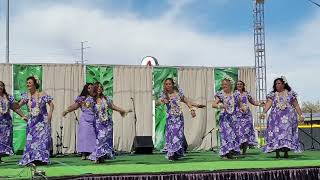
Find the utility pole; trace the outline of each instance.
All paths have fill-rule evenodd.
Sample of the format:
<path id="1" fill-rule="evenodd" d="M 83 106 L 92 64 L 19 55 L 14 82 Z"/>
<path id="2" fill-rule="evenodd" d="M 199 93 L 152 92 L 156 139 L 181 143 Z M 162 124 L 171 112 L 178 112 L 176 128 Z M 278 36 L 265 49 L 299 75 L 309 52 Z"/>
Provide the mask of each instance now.
<path id="1" fill-rule="evenodd" d="M 79 63 L 84 64 L 85 61 L 88 61 L 84 59 L 84 50 L 90 48 L 89 46 L 85 46 L 85 43 L 88 43 L 88 41 L 82 41 L 81 44 L 81 49 L 80 47 L 81 54 L 80 61 L 76 61 L 76 63 Z"/>
<path id="2" fill-rule="evenodd" d="M 81 42 L 81 63 L 84 64 L 84 58 L 83 60 L 84 54 L 84 42 Z"/>
<path id="3" fill-rule="evenodd" d="M 7 10 L 6 25 L 6 63 L 9 63 L 9 16 L 10 12 L 9 14 L 10 10 L 9 12 L 10 7 L 9 4 L 9 0 L 7 0 Z"/>

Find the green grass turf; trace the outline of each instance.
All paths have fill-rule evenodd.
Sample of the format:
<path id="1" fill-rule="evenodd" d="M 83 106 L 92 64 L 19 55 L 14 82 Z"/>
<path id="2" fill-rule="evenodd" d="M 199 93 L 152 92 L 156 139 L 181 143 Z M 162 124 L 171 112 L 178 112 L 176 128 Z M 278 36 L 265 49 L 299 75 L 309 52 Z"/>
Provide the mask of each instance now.
<path id="1" fill-rule="evenodd" d="M 78 157 L 71 156 L 56 158 L 51 158 L 51 165 L 38 167 L 38 169 L 45 170 L 47 176 L 62 176 L 91 174 L 138 173 L 147 173 L 170 172 L 193 171 L 204 171 L 225 170 L 236 169 L 277 168 L 292 167 L 315 166 L 320 167 L 320 151 L 307 151 L 301 154 L 291 154 L 290 159 L 286 160 L 287 159 L 274 160 L 275 153 L 266 154 L 262 153 L 258 150 L 249 150 L 248 156 L 240 157 L 235 160 L 222 160 L 217 153 L 207 152 L 191 152 L 187 154 L 187 156 L 180 160 L 175 162 L 169 162 L 164 156 L 164 154 L 157 153 L 152 155 L 125 155 L 117 156 L 115 160 L 111 160 L 107 161 L 103 164 L 94 164 L 90 161 L 83 161 Z M 21 156 L 4 157 L 3 159 L 6 163 L 0 165 L 0 179 L 11 177 L 11 179 L 30 178 L 30 172 L 29 168 L 20 167 L 16 164 Z M 18 178 L 17 175 L 22 171 L 21 175 Z"/>

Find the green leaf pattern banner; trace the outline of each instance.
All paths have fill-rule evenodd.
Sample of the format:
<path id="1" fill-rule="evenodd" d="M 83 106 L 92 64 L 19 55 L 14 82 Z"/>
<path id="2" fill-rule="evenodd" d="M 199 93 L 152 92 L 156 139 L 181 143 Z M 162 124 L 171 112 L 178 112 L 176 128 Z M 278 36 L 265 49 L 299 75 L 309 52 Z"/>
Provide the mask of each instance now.
<path id="1" fill-rule="evenodd" d="M 90 66 L 86 66 L 86 83 L 91 83 L 100 82 L 102 85 L 104 90 L 103 94 L 110 97 L 113 97 L 113 67 L 109 66 L 92 66 L 88 65 Z M 110 109 L 108 109 L 108 114 L 110 115 L 112 114 L 112 110 Z"/>
<path id="2" fill-rule="evenodd" d="M 18 102 L 21 98 L 21 93 L 25 92 L 27 91 L 26 82 L 26 78 L 33 75 L 41 81 L 42 79 L 42 65 L 13 65 L 13 71 L 14 97 Z M 113 97 L 113 66 L 101 66 L 87 65 L 86 68 L 86 83 L 93 83 L 99 81 L 103 85 L 104 89 L 104 94 Z M 164 146 L 165 142 L 166 111 L 166 107 L 164 105 L 160 105 L 155 107 L 155 140 L 154 145 L 157 150 L 162 150 Z M 163 83 L 166 78 L 172 78 L 176 80 L 178 79 L 178 72 L 176 68 L 169 68 L 155 67 L 153 71 L 153 93 L 154 99 L 158 99 L 160 96 L 160 94 L 163 90 Z M 14 113 L 13 118 L 14 133 L 13 136 L 13 144 L 15 152 L 23 150 L 25 145 L 26 137 L 26 124 L 18 115 Z M 227 76 L 232 78 L 236 82 L 238 79 L 238 68 L 217 68 L 214 70 L 215 88 L 216 93 L 221 89 L 221 80 Z M 25 106 L 21 108 L 26 115 L 27 112 L 27 107 Z M 218 117 L 218 113 L 215 115 Z"/>
<path id="3" fill-rule="evenodd" d="M 104 90 L 103 94 L 112 97 L 113 95 L 113 67 L 107 66 L 86 66 L 86 83 L 91 83 L 100 82 L 103 86 Z"/>
<path id="4" fill-rule="evenodd" d="M 40 65 L 13 65 L 13 81 L 14 89 L 13 87 L 14 95 L 16 101 L 20 101 L 21 97 L 21 93 L 26 92 L 27 92 L 26 79 L 30 76 L 35 76 L 38 80 L 42 81 L 42 66 Z M 15 152 L 19 151 L 23 151 L 25 145 L 26 139 L 26 122 L 20 118 L 20 116 L 15 113 L 13 115 L 13 144 L 14 150 Z M 26 116 L 28 112 L 27 107 L 27 106 L 23 106 L 21 109 Z M 40 91 L 41 89 L 41 83 L 40 85 Z"/>
<path id="5" fill-rule="evenodd" d="M 157 150 L 162 150 L 164 146 L 165 142 L 165 136 L 166 116 L 166 109 L 165 105 L 160 105 L 155 107 L 155 140 L 154 145 Z M 154 68 L 153 73 L 153 93 L 154 99 L 158 99 L 160 96 L 160 94 L 163 90 L 163 83 L 166 78 L 172 78 L 176 80 L 177 78 L 177 69 L 175 68 Z"/>

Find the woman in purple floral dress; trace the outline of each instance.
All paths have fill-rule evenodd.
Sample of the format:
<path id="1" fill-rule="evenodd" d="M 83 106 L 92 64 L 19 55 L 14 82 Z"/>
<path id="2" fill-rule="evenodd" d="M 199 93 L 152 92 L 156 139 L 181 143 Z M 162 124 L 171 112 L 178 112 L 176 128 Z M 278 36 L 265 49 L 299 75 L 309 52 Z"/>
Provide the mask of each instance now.
<path id="1" fill-rule="evenodd" d="M 95 83 L 95 87 L 97 95 L 96 100 L 96 110 L 97 116 L 95 126 L 96 136 L 97 134 L 96 144 L 95 148 L 93 152 L 89 157 L 89 159 L 95 161 L 95 163 L 103 163 L 106 158 L 114 159 L 113 142 L 113 123 L 111 114 L 109 114 L 108 109 L 110 109 L 119 112 L 122 117 L 125 117 L 127 113 L 132 111 L 127 111 L 114 105 L 110 97 L 104 95 L 103 92 L 103 88 L 100 82 L 96 82 L 98 83 Z"/>
<path id="2" fill-rule="evenodd" d="M 86 160 L 89 155 L 94 151 L 96 139 L 95 126 L 96 120 L 95 99 L 96 94 L 94 90 L 94 87 L 92 83 L 87 83 L 83 88 L 83 89 L 80 95 L 75 99 L 75 103 L 70 106 L 63 112 L 63 116 L 65 116 L 69 113 L 81 108 L 82 113 L 81 113 L 79 125 L 78 129 L 77 148 L 77 152 L 82 154 L 81 160 Z"/>
<path id="3" fill-rule="evenodd" d="M 222 80 L 222 90 L 218 92 L 215 96 L 215 99 L 212 105 L 213 108 L 221 109 L 220 118 L 219 117 L 220 127 L 220 142 L 221 140 L 220 154 L 223 159 L 232 159 L 234 154 L 239 154 L 240 152 L 240 146 L 236 136 L 237 121 L 236 112 L 237 99 L 233 93 L 232 90 L 232 84 L 233 80 L 232 79 L 227 77 Z"/>
<path id="4" fill-rule="evenodd" d="M 14 111 L 18 114 L 25 120 L 27 120 L 27 118 L 22 112 L 19 108 L 19 104 L 15 102 L 14 97 L 10 95 L 6 92 L 5 85 L 1 80 L 0 82 L 0 163 L 4 163 L 1 158 L 2 157 L 6 155 L 13 155 L 12 141 L 13 129 L 12 122 L 12 118 L 10 113 L 10 109 Z"/>
<path id="5" fill-rule="evenodd" d="M 267 101 L 263 113 L 260 117 L 264 119 L 267 112 L 271 107 L 271 111 L 268 117 L 267 122 L 267 128 L 265 132 L 266 144 L 262 151 L 267 152 L 265 153 L 276 151 L 276 158 L 279 159 L 280 157 L 280 151 L 284 151 L 284 158 L 289 158 L 288 151 L 292 150 L 295 152 L 301 152 L 299 143 L 298 134 L 298 119 L 303 122 L 304 118 L 302 115 L 302 112 L 298 103 L 297 98 L 297 94 L 293 91 L 292 91 L 290 86 L 289 86 L 285 77 L 281 77 L 274 80 L 273 89 L 274 90 L 267 95 Z M 299 119 L 297 116 L 298 113 Z"/>
<path id="6" fill-rule="evenodd" d="M 28 105 L 29 115 L 27 126 L 27 132 L 26 143 L 23 156 L 18 165 L 27 165 L 33 163 L 37 165 L 44 164 L 48 164 L 49 162 L 50 150 L 52 145 L 51 142 L 51 126 L 52 114 L 54 109 L 53 98 L 43 92 L 38 91 L 40 86 L 35 77 L 31 76 L 32 77 L 27 78 L 27 82 L 28 92 L 22 94 L 22 98 L 19 104 L 20 106 L 24 105 Z M 50 108 L 47 112 L 47 104 L 48 104 Z"/>
<path id="7" fill-rule="evenodd" d="M 255 133 L 253 125 L 253 117 L 249 107 L 249 103 L 255 106 L 262 106 L 265 104 L 257 102 L 252 98 L 252 97 L 245 89 L 245 83 L 242 81 L 238 81 L 235 90 L 235 96 L 239 101 L 239 102 L 236 107 L 237 125 L 236 131 L 236 135 L 240 145 L 240 147 L 242 150 L 242 155 L 246 154 L 246 153 L 248 146 L 256 146 L 257 144 Z"/>
<path id="8" fill-rule="evenodd" d="M 181 108 L 181 102 L 183 102 L 189 107 L 192 117 L 196 117 L 195 109 L 192 108 L 193 106 L 198 107 L 205 107 L 202 105 L 198 105 L 194 104 L 187 99 L 181 89 L 178 89 L 174 82 L 172 78 L 167 78 L 164 82 L 164 90 L 160 96 L 159 102 L 165 104 L 167 108 L 167 114 L 166 131 L 165 136 L 166 140 L 164 150 L 165 148 L 167 152 L 167 156 L 170 161 L 176 160 L 183 156 L 184 152 L 183 148 L 184 124 L 184 119 Z"/>

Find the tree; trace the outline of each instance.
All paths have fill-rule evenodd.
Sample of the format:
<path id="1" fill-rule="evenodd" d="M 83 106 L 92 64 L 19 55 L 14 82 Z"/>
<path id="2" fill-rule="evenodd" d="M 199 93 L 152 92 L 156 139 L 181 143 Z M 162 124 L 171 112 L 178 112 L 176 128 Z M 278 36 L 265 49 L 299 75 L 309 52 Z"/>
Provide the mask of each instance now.
<path id="1" fill-rule="evenodd" d="M 319 113 L 320 111 L 320 101 L 314 102 L 306 101 L 308 102 L 303 102 L 302 105 L 301 110 L 302 108 L 302 112 L 306 113 L 310 113 L 312 109 L 313 114 L 314 113 Z"/>

